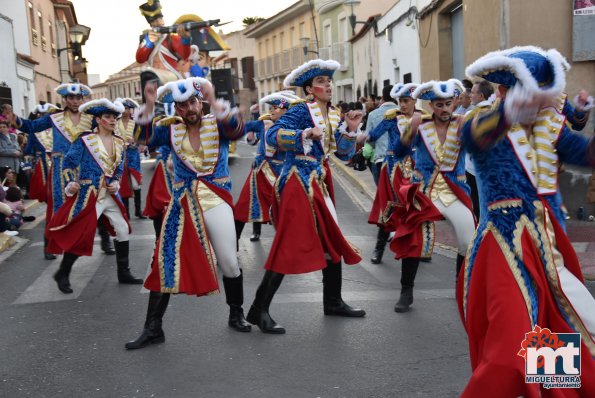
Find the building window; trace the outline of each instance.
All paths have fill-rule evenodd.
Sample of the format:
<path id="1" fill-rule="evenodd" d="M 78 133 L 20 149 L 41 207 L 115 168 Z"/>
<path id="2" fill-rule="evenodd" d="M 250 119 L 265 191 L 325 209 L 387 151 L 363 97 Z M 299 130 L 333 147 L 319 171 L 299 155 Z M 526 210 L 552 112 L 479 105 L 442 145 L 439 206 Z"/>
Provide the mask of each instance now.
<path id="1" fill-rule="evenodd" d="M 37 13 L 39 22 L 39 32 L 41 36 L 44 36 L 43 19 L 42 14 L 39 10 Z"/>
<path id="2" fill-rule="evenodd" d="M 48 28 L 50 40 L 51 50 L 52 55 L 55 57 L 56 57 L 56 45 L 54 39 L 53 25 L 52 21 L 48 21 Z"/>
<path id="3" fill-rule="evenodd" d="M 411 83 L 412 81 L 412 75 L 411 73 L 407 73 L 403 75 L 403 82 L 404 84 Z"/>
<path id="4" fill-rule="evenodd" d="M 305 30 L 305 22 L 301 22 L 299 25 L 299 32 L 300 38 L 305 37 L 307 37 L 307 34 Z"/>
<path id="5" fill-rule="evenodd" d="M 343 18 L 339 19 L 339 42 L 343 42 L 347 41 L 348 35 L 347 24 L 347 20 L 344 16 Z"/>
<path id="6" fill-rule="evenodd" d="M 35 13 L 33 8 L 33 4 L 30 2 L 28 2 L 29 10 L 29 16 L 31 28 L 31 39 L 33 44 L 37 46 L 39 45 L 39 37 L 38 33 L 36 29 L 36 23 Z"/>
<path id="7" fill-rule="evenodd" d="M 295 27 L 292 26 L 290 29 L 289 34 L 289 47 L 292 48 L 294 47 L 295 43 Z"/>
<path id="8" fill-rule="evenodd" d="M 46 91 L 46 102 L 48 103 L 52 103 L 51 92 L 52 91 Z"/>

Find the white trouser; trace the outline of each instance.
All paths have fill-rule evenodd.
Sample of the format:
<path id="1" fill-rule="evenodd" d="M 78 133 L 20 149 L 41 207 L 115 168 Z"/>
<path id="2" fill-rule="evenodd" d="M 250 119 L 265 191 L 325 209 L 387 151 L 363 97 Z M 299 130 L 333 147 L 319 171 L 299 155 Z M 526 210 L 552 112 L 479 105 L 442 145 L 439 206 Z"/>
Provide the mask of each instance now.
<path id="1" fill-rule="evenodd" d="M 102 215 L 108 218 L 116 233 L 116 239 L 121 242 L 129 240 L 129 227 L 120 210 L 120 209 L 110 194 L 106 194 L 102 201 L 96 203 L 96 210 L 97 220 Z"/>
<path id="2" fill-rule="evenodd" d="M 222 203 L 204 212 L 204 218 L 211 245 L 215 253 L 217 264 L 219 268 L 225 277 L 232 278 L 238 277 L 240 273 L 237 256 L 237 252 L 235 226 L 233 212 L 232 208 L 226 203 Z"/>
<path id="3" fill-rule="evenodd" d="M 475 226 L 473 213 L 459 200 L 457 200 L 448 206 L 445 206 L 440 199 L 438 199 L 432 202 L 454 229 L 457 240 L 458 254 L 465 256 L 475 230 Z"/>
<path id="4" fill-rule="evenodd" d="M 138 182 L 133 174 L 130 174 L 130 179 L 132 187 L 133 190 L 137 190 L 141 188 L 141 186 L 139 182 Z"/>
<path id="5" fill-rule="evenodd" d="M 562 265 L 557 266 L 558 275 L 561 288 L 567 298 L 587 329 L 588 333 L 595 339 L 595 300 L 583 283 L 579 280 L 564 266 Z"/>

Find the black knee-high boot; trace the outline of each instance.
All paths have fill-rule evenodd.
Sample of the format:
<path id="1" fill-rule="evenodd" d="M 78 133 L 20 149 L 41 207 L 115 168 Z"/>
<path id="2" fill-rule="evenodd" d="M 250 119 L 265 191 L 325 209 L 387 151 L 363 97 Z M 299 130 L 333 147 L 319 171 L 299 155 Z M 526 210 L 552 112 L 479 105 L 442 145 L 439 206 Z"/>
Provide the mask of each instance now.
<path id="1" fill-rule="evenodd" d="M 156 217 L 152 218 L 154 228 L 156 236 L 156 240 L 159 238 L 163 222 L 163 214 L 161 214 Z"/>
<path id="2" fill-rule="evenodd" d="M 161 293 L 151 291 L 149 297 L 147 313 L 143 331 L 139 337 L 133 341 L 129 342 L 125 345 L 125 349 L 138 349 L 153 344 L 163 343 L 165 339 L 164 333 L 162 327 L 162 319 L 169 303 L 170 295 L 169 293 Z"/>
<path id="3" fill-rule="evenodd" d="M 46 251 L 48 244 L 48 239 L 44 237 L 44 258 L 47 260 L 52 260 L 56 259 L 56 255 L 53 254 Z"/>
<path id="4" fill-rule="evenodd" d="M 134 194 L 135 215 L 137 218 L 142 219 L 146 219 L 147 217 L 142 215 L 141 204 L 141 189 L 136 189 L 138 190 L 133 190 Z"/>
<path id="5" fill-rule="evenodd" d="M 464 264 L 465 256 L 460 254 L 457 254 L 456 265 L 456 276 L 458 279 L 458 276 Z"/>
<path id="6" fill-rule="evenodd" d="M 115 255 L 116 253 L 112 245 L 112 244 L 109 233 L 107 229 L 102 222 L 99 222 L 97 227 L 101 240 L 101 248 L 103 252 L 107 255 Z"/>
<path id="7" fill-rule="evenodd" d="M 255 241 L 259 241 L 261 232 L 261 226 L 262 224 L 258 222 L 253 222 L 253 230 L 252 234 L 250 238 L 250 241 L 255 242 Z"/>
<path id="8" fill-rule="evenodd" d="M 413 290 L 415 277 L 419 266 L 419 258 L 405 258 L 402 260 L 401 273 L 401 292 L 399 300 L 396 304 L 394 310 L 399 313 L 405 312 L 409 311 L 410 307 L 413 302 Z"/>
<path id="9" fill-rule="evenodd" d="M 379 227 L 375 248 L 371 259 L 371 263 L 376 264 L 380 264 L 382 261 L 383 253 L 390 234 L 390 233 L 386 232 L 382 227 Z"/>
<path id="10" fill-rule="evenodd" d="M 74 263 L 79 256 L 75 255 L 71 253 L 64 253 L 59 269 L 54 275 L 53 277 L 56 282 L 58 287 L 60 291 L 66 294 L 74 293 L 70 284 L 69 277 L 72 267 Z"/>
<path id="11" fill-rule="evenodd" d="M 240 276 L 233 278 L 228 278 L 223 275 L 223 281 L 226 298 L 226 303 L 229 305 L 230 309 L 228 324 L 231 328 L 241 332 L 251 332 L 251 325 L 245 320 L 242 307 L 243 303 L 243 275 L 241 270 Z"/>
<path id="12" fill-rule="evenodd" d="M 236 250 L 239 251 L 239 240 L 243 231 L 245 224 L 244 222 L 238 220 L 234 220 L 235 225 L 236 237 Z"/>
<path id="13" fill-rule="evenodd" d="M 270 316 L 269 311 L 269 307 L 274 295 L 282 282 L 284 275 L 268 270 L 267 270 L 260 285 L 257 290 L 255 298 L 246 318 L 248 322 L 258 326 L 263 333 L 280 334 L 284 334 L 285 330 L 282 326 L 276 323 Z"/>
<path id="14" fill-rule="evenodd" d="M 124 284 L 142 284 L 144 279 L 136 278 L 131 274 L 129 266 L 129 241 L 122 241 L 114 240 L 116 254 L 117 270 L 117 274 L 119 283 Z"/>
<path id="15" fill-rule="evenodd" d="M 322 270 L 323 276 L 323 306 L 325 315 L 332 315 L 348 317 L 364 317 L 366 313 L 365 311 L 361 309 L 353 308 L 344 302 L 341 295 L 342 287 L 342 267 L 341 262 L 333 263 L 329 260 L 327 263 L 327 267 Z"/>

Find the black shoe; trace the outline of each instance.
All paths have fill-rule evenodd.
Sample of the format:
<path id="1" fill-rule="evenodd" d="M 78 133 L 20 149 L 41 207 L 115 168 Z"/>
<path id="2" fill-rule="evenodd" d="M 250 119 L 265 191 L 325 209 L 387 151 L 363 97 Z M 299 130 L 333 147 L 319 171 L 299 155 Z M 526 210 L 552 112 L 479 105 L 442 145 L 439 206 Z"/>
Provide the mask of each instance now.
<path id="1" fill-rule="evenodd" d="M 141 191 L 139 188 L 138 190 L 134 190 L 134 198 L 135 212 L 135 216 L 139 219 L 146 219 L 147 217 L 142 215 L 141 206 Z"/>
<path id="2" fill-rule="evenodd" d="M 245 320 L 242 307 L 243 303 L 243 275 L 240 269 L 240 275 L 234 278 L 223 277 L 223 281 L 227 304 L 229 305 L 230 309 L 228 324 L 230 327 L 240 332 L 251 332 L 251 325 Z"/>
<path id="3" fill-rule="evenodd" d="M 254 302 L 249 311 L 246 320 L 252 324 L 256 325 L 263 333 L 274 334 L 284 334 L 285 330 L 282 326 L 276 323 L 271 317 L 269 313 L 269 306 L 285 275 L 268 270 L 267 269 L 257 290 Z"/>
<path id="4" fill-rule="evenodd" d="M 403 287 L 401 291 L 400 297 L 394 308 L 395 312 L 400 313 L 408 312 L 413 301 L 413 287 Z"/>
<path id="5" fill-rule="evenodd" d="M 378 231 L 376 243 L 371 261 L 372 264 L 378 264 L 382 263 L 382 259 L 386 244 L 388 240 L 390 234 L 384 230 L 381 226 Z"/>
<path id="6" fill-rule="evenodd" d="M 30 222 L 35 221 L 36 217 L 34 216 L 23 216 L 22 219 L 24 222 Z"/>
<path id="7" fill-rule="evenodd" d="M 329 260 L 327 263 L 327 267 L 322 270 L 323 276 L 323 304 L 324 314 L 328 315 L 350 317 L 364 317 L 366 314 L 365 310 L 353 308 L 344 302 L 341 296 L 342 286 L 342 268 L 341 263 L 333 263 Z"/>
<path id="8" fill-rule="evenodd" d="M 44 252 L 44 256 L 45 260 L 55 260 L 57 258 L 56 255 L 55 255 L 51 253 Z"/>
<path id="9" fill-rule="evenodd" d="M 53 276 L 54 279 L 57 283 L 58 289 L 65 294 L 69 294 L 73 293 L 73 291 L 70 284 L 69 277 L 72 267 L 78 256 L 70 253 L 64 253 L 60 266 L 58 270 Z"/>
<path id="10" fill-rule="evenodd" d="M 133 341 L 129 342 L 125 344 L 125 348 L 130 350 L 143 348 L 149 345 L 156 344 L 165 343 L 165 336 L 161 326 L 161 320 L 155 320 L 150 323 L 148 327 L 144 328 L 143 331 L 139 337 Z"/>
<path id="11" fill-rule="evenodd" d="M 433 260 L 432 259 L 431 257 L 427 257 L 423 258 L 420 258 L 419 261 L 422 262 L 429 263 Z"/>
<path id="12" fill-rule="evenodd" d="M 142 284 L 144 279 L 136 278 L 131 274 L 129 266 L 129 241 L 125 241 L 121 242 L 116 240 L 114 242 L 116 250 L 115 249 L 116 256 L 117 268 L 117 272 L 118 280 L 120 284 Z"/>
<path id="13" fill-rule="evenodd" d="M 259 241 L 261 232 L 261 223 L 257 222 L 254 222 L 253 225 L 253 232 L 250 238 L 250 241 L 255 242 L 255 241 Z"/>
<path id="14" fill-rule="evenodd" d="M 367 313 L 361 309 L 353 308 L 347 304 L 341 299 L 340 301 L 335 303 L 327 302 L 324 303 L 324 314 L 332 316 L 355 317 L 364 317 Z"/>
<path id="15" fill-rule="evenodd" d="M 98 225 L 97 229 L 98 229 L 101 240 L 101 248 L 103 252 L 107 255 L 115 255 L 116 253 L 112 244 L 109 233 L 104 225 L 100 222 Z"/>
<path id="16" fill-rule="evenodd" d="M 247 315 L 246 320 L 252 324 L 256 325 L 263 333 L 272 334 L 285 334 L 286 332 L 285 328 L 278 324 L 272 319 L 267 311 L 259 309 L 252 305 Z"/>
<path id="17" fill-rule="evenodd" d="M 162 320 L 169 302 L 170 294 L 150 291 L 146 318 L 143 331 L 138 338 L 125 344 L 125 349 L 139 349 L 153 344 L 157 344 L 165 342 L 165 336 L 162 327 Z"/>

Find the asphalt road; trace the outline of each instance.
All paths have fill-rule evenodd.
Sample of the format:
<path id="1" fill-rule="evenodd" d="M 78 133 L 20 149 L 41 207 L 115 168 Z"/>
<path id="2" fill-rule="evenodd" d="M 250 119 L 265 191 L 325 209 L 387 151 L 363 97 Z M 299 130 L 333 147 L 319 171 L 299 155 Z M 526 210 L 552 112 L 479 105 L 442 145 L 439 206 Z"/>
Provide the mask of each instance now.
<path id="1" fill-rule="evenodd" d="M 404 315 L 392 311 L 399 294 L 400 265 L 388 254 L 383 265 L 372 265 L 369 261 L 377 230 L 366 223 L 369 201 L 337 174 L 335 181 L 339 222 L 346 236 L 364 251 L 364 260 L 359 266 L 344 266 L 343 295 L 346 301 L 368 311 L 364 319 L 345 319 L 323 316 L 321 273 L 286 277 L 271 306 L 271 315 L 288 330 L 286 335 L 265 335 L 256 328 L 250 333 L 237 333 L 227 327 L 228 308 L 223 295 L 196 298 L 184 295 L 173 297 L 164 319 L 166 343 L 135 351 L 126 351 L 123 344 L 140 334 L 146 311 L 147 294 L 138 286 L 124 286 L 117 283 L 115 257 L 101 254 L 97 239 L 93 257 L 78 259 L 71 278 L 75 294 L 62 295 L 51 278 L 60 261 L 45 261 L 42 256 L 42 223 L 30 224 L 20 234 L 22 246 L 0 264 L 0 397 L 376 397 L 456 397 L 462 390 L 470 374 L 466 336 L 459 319 L 454 298 L 454 254 L 443 249 L 435 254 L 432 263 L 422 263 L 416 282 L 414 310 Z M 251 227 L 247 225 L 240 243 L 239 259 L 245 275 L 245 310 L 249 307 L 263 274 L 263 267 L 273 234 L 272 226 L 264 226 L 261 242 L 249 242 Z M 133 234 L 131 238 L 131 268 L 138 277 L 147 272 L 154 241 L 152 222 L 133 219 Z M 236 198 L 248 172 L 254 148 L 239 144 L 239 158 L 233 160 L 231 170 Z M 144 164 L 146 186 L 150 180 L 151 164 Z M 43 215 L 43 206 L 34 212 Z"/>

